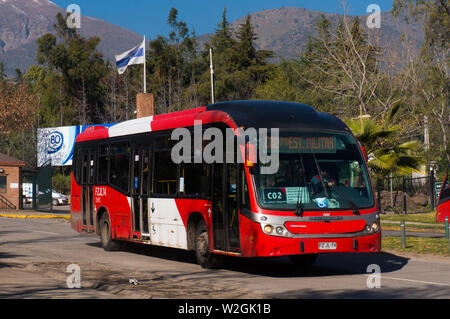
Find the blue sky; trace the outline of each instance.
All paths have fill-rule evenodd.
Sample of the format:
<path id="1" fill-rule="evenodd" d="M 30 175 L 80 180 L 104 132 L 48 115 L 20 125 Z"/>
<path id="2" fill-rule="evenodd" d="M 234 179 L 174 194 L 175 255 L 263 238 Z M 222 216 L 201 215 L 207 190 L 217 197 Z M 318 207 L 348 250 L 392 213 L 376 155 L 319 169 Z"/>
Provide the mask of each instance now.
<path id="1" fill-rule="evenodd" d="M 306 8 L 306 9 L 331 13 L 342 13 L 342 0 L 252 0 L 143 0 L 53 0 L 51 1 L 64 8 L 71 4 L 78 4 L 81 8 L 81 14 L 101 19 L 131 30 L 139 34 L 144 34 L 149 38 L 154 38 L 158 35 L 168 36 L 170 30 L 166 23 L 167 17 L 171 7 L 177 8 L 179 13 L 179 19 L 185 21 L 190 29 L 195 28 L 197 35 L 213 32 L 217 24 L 220 20 L 223 9 L 226 5 L 229 21 L 233 21 L 249 13 L 269 9 L 279 8 L 285 6 Z M 373 3 L 378 4 L 383 12 L 392 9 L 393 0 L 346 0 L 347 6 L 347 13 L 353 15 L 366 15 L 367 6 Z"/>

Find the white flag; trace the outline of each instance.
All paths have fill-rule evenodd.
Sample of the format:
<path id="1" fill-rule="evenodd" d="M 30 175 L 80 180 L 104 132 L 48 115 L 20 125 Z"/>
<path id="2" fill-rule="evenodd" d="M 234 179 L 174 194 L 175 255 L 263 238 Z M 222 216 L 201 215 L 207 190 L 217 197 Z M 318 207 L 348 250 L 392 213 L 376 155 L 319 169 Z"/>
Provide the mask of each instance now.
<path id="1" fill-rule="evenodd" d="M 141 45 L 134 48 L 120 55 L 115 56 L 116 60 L 116 64 L 118 69 L 119 74 L 123 74 L 126 70 L 129 65 L 144 64 L 145 62 L 145 37 L 144 40 Z"/>

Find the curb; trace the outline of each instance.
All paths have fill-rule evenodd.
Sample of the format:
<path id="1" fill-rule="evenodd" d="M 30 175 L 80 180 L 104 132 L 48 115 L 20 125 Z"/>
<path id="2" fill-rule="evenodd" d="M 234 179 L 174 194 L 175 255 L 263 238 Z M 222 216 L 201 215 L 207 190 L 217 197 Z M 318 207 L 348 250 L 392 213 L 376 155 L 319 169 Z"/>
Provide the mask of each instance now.
<path id="1" fill-rule="evenodd" d="M 66 219 L 70 219 L 70 215 L 65 215 L 67 214 L 61 215 L 26 215 L 8 214 L 0 214 L 0 217 L 11 218 L 31 219 L 36 218 L 46 219 L 61 218 Z"/>

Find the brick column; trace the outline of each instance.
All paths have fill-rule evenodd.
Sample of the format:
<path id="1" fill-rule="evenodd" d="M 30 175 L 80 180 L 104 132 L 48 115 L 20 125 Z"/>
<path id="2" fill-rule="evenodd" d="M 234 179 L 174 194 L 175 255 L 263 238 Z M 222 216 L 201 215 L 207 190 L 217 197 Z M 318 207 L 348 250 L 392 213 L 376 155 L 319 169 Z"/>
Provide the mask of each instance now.
<path id="1" fill-rule="evenodd" d="M 154 115 L 154 97 L 152 93 L 138 93 L 137 96 L 136 102 L 137 106 L 137 118 L 152 116 Z"/>

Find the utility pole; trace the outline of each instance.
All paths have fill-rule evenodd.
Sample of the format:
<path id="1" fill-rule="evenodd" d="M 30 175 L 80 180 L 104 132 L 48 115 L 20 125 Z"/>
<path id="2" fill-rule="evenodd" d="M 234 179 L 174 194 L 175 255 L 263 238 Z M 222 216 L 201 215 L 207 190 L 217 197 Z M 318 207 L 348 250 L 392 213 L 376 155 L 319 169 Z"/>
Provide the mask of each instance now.
<path id="1" fill-rule="evenodd" d="M 426 153 L 426 157 L 428 158 L 428 152 L 430 147 L 429 132 L 429 127 L 428 116 L 426 115 L 424 115 L 424 120 L 423 118 L 424 124 L 424 149 Z M 425 164 L 427 166 L 423 169 L 428 173 L 426 173 L 429 177 L 430 175 L 430 164 L 429 162 Z"/>

